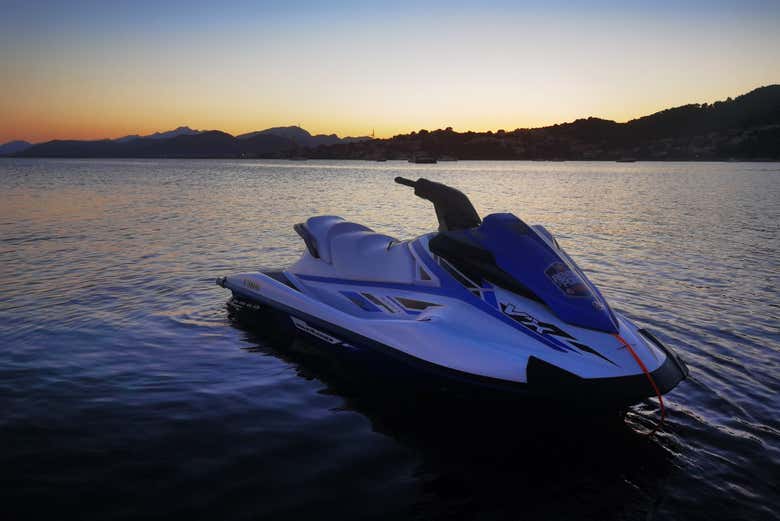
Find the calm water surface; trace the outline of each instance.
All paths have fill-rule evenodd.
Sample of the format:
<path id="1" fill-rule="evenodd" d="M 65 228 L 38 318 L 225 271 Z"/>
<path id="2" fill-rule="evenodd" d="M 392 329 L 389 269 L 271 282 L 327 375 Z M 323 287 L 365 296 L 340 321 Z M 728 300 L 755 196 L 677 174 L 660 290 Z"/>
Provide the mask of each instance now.
<path id="1" fill-rule="evenodd" d="M 27 519 L 54 515 L 87 519 L 170 518 L 175 515 L 213 519 L 409 519 L 780 519 L 780 430 L 780 164 L 461 162 L 426 166 L 403 163 L 230 161 L 32 160 L 0 159 L 0 503 L 4 519 Z M 451 183 L 469 194 L 481 214 L 511 210 L 528 222 L 545 224 L 595 281 L 615 308 L 654 331 L 688 361 L 692 377 L 667 396 L 670 417 L 663 432 L 651 439 L 636 433 L 657 420 L 655 403 L 639 404 L 624 421 L 603 424 L 523 407 L 490 413 L 461 410 L 454 406 L 376 399 L 307 361 L 301 339 L 286 347 L 230 322 L 225 307 L 228 294 L 212 282 L 216 276 L 240 271 L 282 267 L 295 260 L 304 248 L 291 226 L 314 214 L 337 214 L 402 239 L 436 228 L 433 208 L 391 181 L 396 174 Z"/>

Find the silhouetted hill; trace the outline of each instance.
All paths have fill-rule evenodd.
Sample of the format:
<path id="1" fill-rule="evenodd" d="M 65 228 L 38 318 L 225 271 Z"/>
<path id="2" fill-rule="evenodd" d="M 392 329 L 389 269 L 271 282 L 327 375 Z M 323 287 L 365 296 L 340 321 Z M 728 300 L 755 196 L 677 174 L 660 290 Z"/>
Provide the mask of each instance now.
<path id="1" fill-rule="evenodd" d="M 181 158 L 232 158 L 240 155 L 240 147 L 235 138 L 229 134 L 219 131 L 204 131 L 197 134 L 185 134 L 166 139 L 152 139 L 136 140 L 128 143 L 135 151 L 131 157 L 158 157 Z"/>
<path id="2" fill-rule="evenodd" d="M 352 137 L 340 138 L 335 134 L 324 135 L 326 134 L 312 135 L 302 127 L 294 126 L 289 126 L 285 127 L 276 127 L 244 134 L 237 136 L 238 139 L 242 140 L 262 135 L 271 135 L 287 139 L 291 141 L 299 147 L 310 148 L 325 145 L 330 145 L 345 142 L 354 142 L 371 139 L 368 137 Z"/>
<path id="3" fill-rule="evenodd" d="M 243 134 L 236 136 L 239 139 L 245 139 L 264 134 L 269 135 L 273 135 L 285 138 L 295 142 L 306 141 L 312 137 L 308 131 L 297 126 L 288 126 L 286 127 L 275 127 Z"/>
<path id="4" fill-rule="evenodd" d="M 291 153 L 299 148 L 293 140 L 273 134 L 256 133 L 255 135 L 238 139 L 242 157 L 252 158 L 261 157 L 268 157 L 271 155 L 282 155 Z"/>
<path id="5" fill-rule="evenodd" d="M 0 156 L 8 154 L 12 154 L 20 152 L 32 146 L 32 143 L 25 141 L 18 140 L 16 141 L 11 141 L 0 145 Z"/>
<path id="6" fill-rule="evenodd" d="M 186 126 L 181 126 L 173 130 L 162 132 L 156 132 L 150 135 L 142 136 L 136 134 L 134 135 L 130 135 L 115 139 L 114 141 L 121 142 L 126 142 L 138 139 L 165 139 L 183 135 L 195 135 L 204 131 L 194 130 Z"/>
<path id="7" fill-rule="evenodd" d="M 178 135 L 170 138 L 142 138 L 125 141 L 106 140 L 84 141 L 57 140 L 33 146 L 16 155 L 26 157 L 96 157 L 100 158 L 115 157 L 168 157 L 177 158 L 236 157 L 240 155 L 239 145 L 231 135 L 218 131 L 205 131 L 197 134 Z"/>
<path id="8" fill-rule="evenodd" d="M 185 127 L 180 127 L 172 131 L 156 133 L 148 136 L 127 136 L 112 140 L 108 139 L 89 141 L 65 140 L 56 140 L 34 145 L 7 153 L 23 157 L 94 157 L 98 158 L 117 157 L 160 158 L 259 158 L 300 156 L 304 150 L 323 144 L 341 143 L 343 140 L 334 134 L 313 136 L 305 130 L 298 127 L 279 127 L 246 134 L 236 137 L 220 131 L 198 131 Z M 350 142 L 365 138 L 344 138 Z"/>
<path id="9" fill-rule="evenodd" d="M 489 132 L 457 132 L 450 128 L 431 131 L 423 130 L 386 139 L 356 138 L 340 138 L 334 134 L 313 136 L 306 130 L 296 126 L 271 128 L 234 137 L 221 131 L 194 131 L 186 127 L 145 137 L 128 137 L 117 140 L 77 141 L 52 141 L 31 146 L 11 154 L 28 157 L 181 157 L 247 158 L 300 157 L 344 159 L 406 159 L 416 154 L 465 159 L 529 159 L 614 160 L 620 159 L 669 160 L 780 159 L 780 84 L 760 88 L 733 99 L 707 104 L 691 104 L 669 109 L 622 123 L 592 117 L 542 128 Z"/>
<path id="10" fill-rule="evenodd" d="M 665 137 L 693 136 L 715 131 L 722 131 L 734 128 L 749 128 L 780 123 L 780 84 L 757 89 L 734 99 L 710 104 L 691 104 L 666 110 L 630 121 L 626 124 L 636 139 L 657 139 Z"/>
<path id="11" fill-rule="evenodd" d="M 624 123 L 619 123 L 592 117 L 541 128 L 491 132 L 455 132 L 450 128 L 432 131 L 422 130 L 384 140 L 321 147 L 311 152 L 311 157 L 323 158 L 392 159 L 405 159 L 421 153 L 437 157 L 448 156 L 464 159 L 529 159 L 614 160 L 626 158 L 654 160 L 780 159 L 780 84 L 760 88 L 736 98 L 710 104 L 692 104 L 666 110 Z"/>
<path id="12" fill-rule="evenodd" d="M 104 140 L 89 141 L 69 140 L 55 140 L 40 144 L 37 144 L 15 155 L 23 157 L 131 157 L 121 155 L 122 150 L 130 147 L 125 147 L 120 143 L 106 139 Z"/>

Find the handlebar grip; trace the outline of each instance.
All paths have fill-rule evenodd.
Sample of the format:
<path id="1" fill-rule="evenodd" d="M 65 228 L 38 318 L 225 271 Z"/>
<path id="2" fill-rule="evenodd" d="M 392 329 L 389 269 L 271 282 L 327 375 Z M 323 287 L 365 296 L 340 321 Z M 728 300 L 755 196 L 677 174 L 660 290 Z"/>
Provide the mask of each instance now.
<path id="1" fill-rule="evenodd" d="M 399 184 L 400 184 L 414 188 L 416 188 L 416 182 L 399 176 L 400 177 L 395 177 L 394 181 Z"/>

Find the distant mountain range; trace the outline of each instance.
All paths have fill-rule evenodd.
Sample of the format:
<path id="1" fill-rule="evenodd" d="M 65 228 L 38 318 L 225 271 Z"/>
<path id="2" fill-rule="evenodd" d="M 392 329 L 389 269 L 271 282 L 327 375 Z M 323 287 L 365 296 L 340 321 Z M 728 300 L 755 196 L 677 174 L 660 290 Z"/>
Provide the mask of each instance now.
<path id="1" fill-rule="evenodd" d="M 456 132 L 450 128 L 431 131 L 423 130 L 386 139 L 373 139 L 369 137 L 341 138 L 335 135 L 313 135 L 298 126 L 277 127 L 235 136 L 216 130 L 192 130 L 188 126 L 146 136 L 126 136 L 115 140 L 81 141 L 51 141 L 34 145 L 24 142 L 13 142 L 0 146 L 0 154 L 24 157 L 251 158 L 390 159 L 407 159 L 416 155 L 465 159 L 598 160 L 780 160 L 780 84 L 759 88 L 735 98 L 709 104 L 691 104 L 669 109 L 623 123 L 591 117 L 549 127 L 481 132 Z"/>
<path id="2" fill-rule="evenodd" d="M 277 127 L 241 135 L 236 137 L 218 130 L 196 130 L 183 126 L 173 130 L 144 136 L 132 135 L 119 138 L 88 141 L 80 140 L 55 140 L 34 145 L 26 142 L 12 142 L 1 146 L 0 155 L 10 155 L 18 157 L 39 157 L 154 158 L 240 158 L 285 157 L 302 155 L 303 151 L 312 147 L 345 143 L 354 143 L 372 138 L 366 137 L 354 137 L 340 138 L 336 135 L 313 135 L 298 126 Z"/>
<path id="3" fill-rule="evenodd" d="M 143 136 L 137 135 L 129 135 L 113 140 L 117 142 L 124 143 L 138 139 L 166 139 L 183 135 L 193 135 L 201 133 L 202 131 L 190 129 L 188 126 L 181 126 L 173 130 L 164 132 L 157 132 L 150 135 Z"/>

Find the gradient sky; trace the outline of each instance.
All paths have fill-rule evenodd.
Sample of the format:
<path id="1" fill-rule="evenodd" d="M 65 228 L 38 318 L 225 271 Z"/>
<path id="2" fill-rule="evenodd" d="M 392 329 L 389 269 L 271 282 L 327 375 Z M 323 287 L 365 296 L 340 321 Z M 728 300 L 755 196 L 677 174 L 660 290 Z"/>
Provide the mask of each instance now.
<path id="1" fill-rule="evenodd" d="M 316 2 L 291 0 L 267 2 L 177 2 L 117 1 L 21 2 L 0 0 L 0 143 L 14 139 L 37 141 L 60 138 L 92 139 L 166 130 L 183 124 L 198 129 L 220 129 L 234 134 L 280 125 L 299 124 L 312 132 L 362 136 L 374 129 L 380 138 L 425 127 L 476 130 L 541 126 L 592 115 L 622 121 L 688 102 L 710 102 L 780 81 L 780 5 L 779 1 L 619 2 L 405 2 Z"/>

